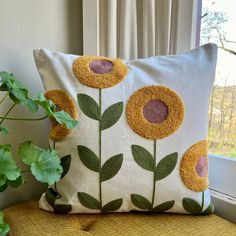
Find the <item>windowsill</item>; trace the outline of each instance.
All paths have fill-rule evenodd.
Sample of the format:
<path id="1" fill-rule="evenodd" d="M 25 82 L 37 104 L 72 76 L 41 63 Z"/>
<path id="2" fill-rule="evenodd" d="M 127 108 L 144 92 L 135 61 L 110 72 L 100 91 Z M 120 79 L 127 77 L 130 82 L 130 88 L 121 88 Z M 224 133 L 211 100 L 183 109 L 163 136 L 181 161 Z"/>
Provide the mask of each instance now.
<path id="1" fill-rule="evenodd" d="M 236 224 L 236 188 L 234 180 L 236 179 L 236 160 L 232 158 L 225 157 L 213 155 L 209 155 L 209 167 L 210 171 L 209 173 L 210 189 L 213 202 L 215 206 L 215 213 L 220 216 Z"/>
<path id="2" fill-rule="evenodd" d="M 210 190 L 213 204 L 214 204 L 215 208 L 215 214 L 220 216 L 232 222 L 232 223 L 236 223 L 236 198 L 213 190 Z"/>

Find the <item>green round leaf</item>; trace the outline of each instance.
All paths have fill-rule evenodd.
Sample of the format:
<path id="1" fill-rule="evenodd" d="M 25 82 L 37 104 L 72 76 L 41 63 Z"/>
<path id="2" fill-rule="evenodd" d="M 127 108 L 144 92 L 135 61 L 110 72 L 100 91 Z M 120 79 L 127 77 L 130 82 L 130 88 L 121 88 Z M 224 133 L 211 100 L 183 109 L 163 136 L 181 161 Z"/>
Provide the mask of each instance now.
<path id="1" fill-rule="evenodd" d="M 10 148 L 8 145 L 0 145 L 0 186 L 4 184 L 5 182 L 4 180 L 4 183 L 1 183 L 5 174 L 5 177 L 9 180 L 16 180 L 20 175 L 20 171 L 15 162 L 13 158 L 11 153 Z"/>
<path id="2" fill-rule="evenodd" d="M 104 213 L 117 211 L 121 206 L 123 201 L 123 199 L 119 198 L 121 199 L 117 199 L 112 201 L 108 203 L 102 208 L 102 212 Z"/>
<path id="3" fill-rule="evenodd" d="M 172 201 L 168 201 L 161 204 L 155 207 L 154 207 L 152 211 L 155 212 L 164 212 L 172 208 L 175 202 L 173 199 Z"/>
<path id="4" fill-rule="evenodd" d="M 63 169 L 63 171 L 60 179 L 61 179 L 66 175 L 69 170 L 71 162 L 71 155 L 67 155 L 61 158 L 61 165 Z"/>
<path id="5" fill-rule="evenodd" d="M 143 210 L 150 210 L 152 209 L 152 205 L 150 201 L 149 203 L 149 200 L 142 196 L 138 194 L 131 194 L 131 200 L 134 205 L 138 208 L 142 209 Z"/>
<path id="6" fill-rule="evenodd" d="M 110 179 L 115 176 L 120 169 L 122 165 L 123 159 L 123 154 L 120 154 L 116 155 L 107 160 L 102 167 L 101 172 L 101 181 L 105 181 L 109 179 Z"/>
<path id="7" fill-rule="evenodd" d="M 78 198 L 81 204 L 86 207 L 90 209 L 93 209 L 98 210 L 102 207 L 101 206 L 98 200 L 93 197 L 92 196 L 88 194 L 83 192 L 79 192 L 78 194 Z"/>
<path id="8" fill-rule="evenodd" d="M 21 144 L 20 145 L 18 151 L 19 156 L 20 156 L 25 164 L 30 165 L 32 174 L 34 175 L 37 180 L 44 183 L 48 183 L 48 185 L 52 185 L 53 184 L 59 180 L 63 171 L 63 170 L 60 164 L 60 160 L 57 155 L 56 151 L 51 149 L 45 150 L 36 146 L 37 145 L 33 145 L 31 141 L 28 141 Z"/>
<path id="9" fill-rule="evenodd" d="M 54 209 L 54 213 L 61 214 L 68 214 L 72 209 L 72 205 L 68 204 L 58 204 L 56 205 L 55 205 Z"/>
<path id="10" fill-rule="evenodd" d="M 75 127 L 78 123 L 78 121 L 73 119 L 70 115 L 63 110 L 59 110 L 61 111 L 57 111 L 53 113 L 53 117 L 55 118 L 57 122 L 61 124 L 65 124 L 68 129 L 71 129 Z"/>
<path id="11" fill-rule="evenodd" d="M 16 180 L 7 180 L 6 183 L 10 186 L 14 188 L 16 188 L 20 186 L 24 181 L 22 177 L 23 176 L 19 176 Z"/>
<path id="12" fill-rule="evenodd" d="M 188 213 L 193 214 L 200 214 L 202 210 L 201 207 L 198 202 L 197 203 L 194 199 L 188 198 L 184 198 L 182 202 L 184 208 Z"/>
<path id="13" fill-rule="evenodd" d="M 154 172 L 155 165 L 153 157 L 150 153 L 149 151 L 148 151 L 144 148 L 138 145 L 132 145 L 132 151 L 133 157 L 137 164 L 144 169 L 150 171 Z"/>
<path id="14" fill-rule="evenodd" d="M 211 202 L 207 208 L 202 212 L 202 214 L 207 215 L 209 215 L 213 213 L 214 211 L 214 206 L 212 202 Z"/>
<path id="15" fill-rule="evenodd" d="M 8 186 L 7 184 L 3 184 L 0 188 L 0 193 L 6 190 Z"/>
<path id="16" fill-rule="evenodd" d="M 4 216 L 2 211 L 0 211 L 0 236 L 4 236 L 8 234 L 6 233 L 8 233 L 10 229 L 9 225 L 4 222 L 3 216 Z"/>
<path id="17" fill-rule="evenodd" d="M 78 103 L 80 108 L 83 112 L 86 115 L 92 119 L 99 120 L 100 120 L 100 110 L 98 105 L 96 101 L 91 97 L 85 94 L 78 94 L 77 97 Z"/>
<path id="18" fill-rule="evenodd" d="M 4 185 L 6 183 L 7 179 L 7 178 L 5 174 L 1 174 L 0 177 L 0 187 Z"/>
<path id="19" fill-rule="evenodd" d="M 123 110 L 123 102 L 119 102 L 117 103 L 116 103 L 107 108 L 104 112 L 101 119 L 101 130 L 104 130 L 109 128 L 115 124 L 120 118 L 122 114 Z"/>
<path id="20" fill-rule="evenodd" d="M 10 131 L 9 130 L 7 127 L 0 126 L 0 132 L 4 135 L 5 135 L 9 134 Z"/>
<path id="21" fill-rule="evenodd" d="M 155 172 L 155 180 L 157 181 L 162 179 L 166 177 L 171 174 L 171 173 L 174 169 L 177 163 L 178 155 L 178 153 L 176 152 L 171 154 L 170 154 L 163 158 L 157 165 Z"/>
<path id="22" fill-rule="evenodd" d="M 100 171 L 100 165 L 99 160 L 96 154 L 91 150 L 85 146 L 79 145 L 77 147 L 79 156 L 81 161 L 82 161 L 85 166 L 91 170 L 98 172 Z"/>

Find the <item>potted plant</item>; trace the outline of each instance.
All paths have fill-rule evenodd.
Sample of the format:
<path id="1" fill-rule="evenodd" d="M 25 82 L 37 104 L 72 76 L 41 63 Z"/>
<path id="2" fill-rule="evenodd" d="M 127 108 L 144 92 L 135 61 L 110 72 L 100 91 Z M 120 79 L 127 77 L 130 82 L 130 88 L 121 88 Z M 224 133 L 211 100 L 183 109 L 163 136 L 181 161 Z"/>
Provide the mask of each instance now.
<path id="1" fill-rule="evenodd" d="M 10 144 L 0 144 L 0 193 L 7 189 L 9 187 L 17 188 L 25 182 L 23 175 L 26 172 L 31 172 L 34 177 L 39 181 L 51 185 L 60 179 L 61 175 L 63 172 L 63 166 L 61 166 L 60 160 L 56 152 L 53 148 L 45 149 L 34 145 L 32 141 L 25 141 L 19 145 L 17 153 L 21 161 L 30 168 L 27 170 L 21 170 L 17 165 L 13 157 Z M 59 123 L 65 125 L 69 130 L 77 125 L 77 121 L 73 119 L 69 114 L 62 110 L 57 111 L 56 106 L 51 100 L 47 100 L 42 93 L 37 94 L 34 98 L 30 98 L 28 90 L 21 81 L 17 80 L 15 76 L 7 72 L 2 71 L 0 74 L 0 91 L 5 93 L 0 101 L 0 105 L 3 105 L 5 100 L 8 98 L 12 101 L 12 103 L 6 113 L 0 117 L 0 135 L 6 135 L 11 131 L 3 124 L 5 120 L 19 121 L 26 121 L 33 122 L 49 118 L 55 119 Z M 18 105 L 27 107 L 30 112 L 35 113 L 41 108 L 45 111 L 45 115 L 43 117 L 35 118 L 30 118 L 10 117 L 10 112 Z M 0 236 L 6 235 L 9 230 L 9 225 L 4 222 L 3 214 L 0 210 Z"/>

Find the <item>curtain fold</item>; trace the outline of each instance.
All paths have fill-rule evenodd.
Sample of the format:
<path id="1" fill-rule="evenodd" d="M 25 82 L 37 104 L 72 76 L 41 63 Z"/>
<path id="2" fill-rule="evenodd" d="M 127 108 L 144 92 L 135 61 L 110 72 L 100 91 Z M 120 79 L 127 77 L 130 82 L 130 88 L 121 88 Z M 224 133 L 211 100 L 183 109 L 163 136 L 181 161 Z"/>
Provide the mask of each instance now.
<path id="1" fill-rule="evenodd" d="M 98 10 L 97 9 L 98 40 L 98 47 L 97 54 L 102 56 L 119 57 L 127 60 L 156 55 L 175 54 L 177 50 L 177 28 L 180 16 L 178 15 L 179 11 L 179 3 L 184 0 L 85 0 L 87 5 L 89 1 L 92 3 L 96 3 Z"/>

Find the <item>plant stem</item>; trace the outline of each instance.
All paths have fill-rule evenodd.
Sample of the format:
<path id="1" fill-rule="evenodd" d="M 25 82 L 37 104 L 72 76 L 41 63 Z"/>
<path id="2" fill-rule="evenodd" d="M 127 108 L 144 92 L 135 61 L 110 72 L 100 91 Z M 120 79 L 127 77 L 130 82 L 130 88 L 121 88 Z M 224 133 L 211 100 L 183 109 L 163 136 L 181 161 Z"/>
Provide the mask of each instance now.
<path id="1" fill-rule="evenodd" d="M 201 212 L 203 211 L 204 205 L 204 190 L 202 193 L 202 199 Z"/>
<path id="2" fill-rule="evenodd" d="M 101 121 L 101 117 L 99 121 L 99 171 L 100 169 L 99 174 L 99 194 L 100 206 L 102 210 L 102 188 L 101 184 L 102 186 L 101 175 L 101 159 L 102 149 L 101 151 L 102 147 L 101 148 L 102 144 L 102 138 Z M 102 114 L 102 91 L 103 90 L 99 89 L 99 107 L 100 117 L 103 115 Z"/>
<path id="3" fill-rule="evenodd" d="M 55 181 L 54 188 L 55 186 L 55 192 L 59 193 L 58 192 L 57 189 L 57 185 Z"/>
<path id="4" fill-rule="evenodd" d="M 1 116 L 0 119 L 2 119 L 0 122 L 0 126 L 2 124 L 5 119 L 7 119 L 7 116 L 15 106 L 17 104 L 13 104 L 5 114 L 2 118 Z"/>
<path id="5" fill-rule="evenodd" d="M 30 170 L 22 170 L 21 172 L 22 174 L 25 173 L 30 173 Z"/>
<path id="6" fill-rule="evenodd" d="M 45 115 L 45 116 L 38 118 L 20 118 L 8 117 L 4 117 L 6 116 L 2 117 L 0 115 L 0 119 L 9 120 L 25 121 L 37 121 L 42 120 L 48 118 L 48 115 Z"/>
<path id="7" fill-rule="evenodd" d="M 9 94 L 9 92 L 7 92 L 1 100 L 0 103 L 1 105 L 3 102 Z"/>
<path id="8" fill-rule="evenodd" d="M 152 208 L 153 210 L 154 203 L 155 191 L 156 187 L 155 174 L 156 160 L 156 140 L 152 140 L 154 141 L 154 147 L 153 154 L 154 160 L 154 164 L 153 179 L 153 186 L 152 201 Z"/>

